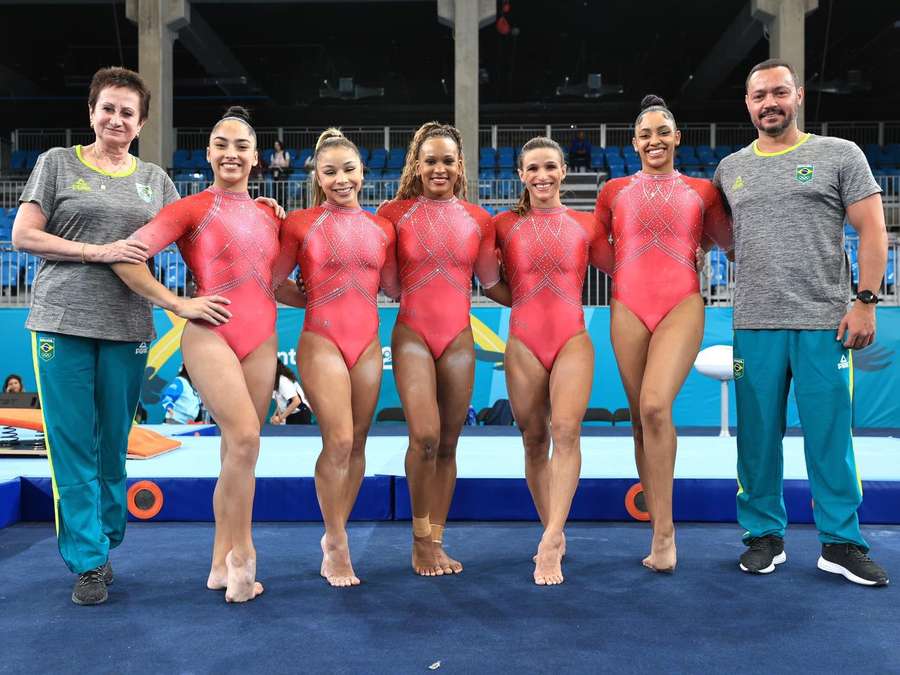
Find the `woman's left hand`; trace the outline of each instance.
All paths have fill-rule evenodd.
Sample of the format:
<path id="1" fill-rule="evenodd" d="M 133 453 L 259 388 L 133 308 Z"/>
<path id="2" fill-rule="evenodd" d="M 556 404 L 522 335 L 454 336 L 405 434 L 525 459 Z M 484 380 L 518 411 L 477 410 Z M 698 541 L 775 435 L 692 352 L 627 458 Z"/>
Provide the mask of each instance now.
<path id="1" fill-rule="evenodd" d="M 286 211 L 278 202 L 278 201 L 272 198 L 264 196 L 256 197 L 256 201 L 272 208 L 275 212 L 276 217 L 283 220 L 286 215 Z"/>

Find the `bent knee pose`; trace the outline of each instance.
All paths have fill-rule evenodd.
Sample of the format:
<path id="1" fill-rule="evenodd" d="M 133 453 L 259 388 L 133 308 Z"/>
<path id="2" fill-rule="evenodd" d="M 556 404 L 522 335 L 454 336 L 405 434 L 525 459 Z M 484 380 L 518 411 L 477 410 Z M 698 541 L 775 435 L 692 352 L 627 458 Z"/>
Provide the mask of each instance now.
<path id="1" fill-rule="evenodd" d="M 405 461 L 413 514 L 412 567 L 418 575 L 433 576 L 462 572 L 462 564 L 447 555 L 443 547 L 443 532 L 456 481 L 456 448 L 471 399 L 474 376 L 474 346 L 470 323 L 471 285 L 473 270 L 490 296 L 499 281 L 499 266 L 495 251 L 495 237 L 489 213 L 465 201 L 466 183 L 460 133 L 452 126 L 430 122 L 420 127 L 411 141 L 397 197 L 377 211 L 395 225 L 401 290 L 399 314 L 392 336 L 393 373 L 409 427 L 409 444 Z"/>
<path id="2" fill-rule="evenodd" d="M 653 528 L 651 550 L 642 563 L 655 571 L 673 571 L 677 562 L 672 513 L 672 491 L 677 438 L 672 420 L 672 405 L 699 351 L 704 329 L 704 304 L 700 294 L 695 260 L 698 247 L 709 248 L 712 239 L 727 249 L 731 247 L 731 225 L 718 192 L 709 181 L 687 177 L 674 170 L 674 153 L 681 137 L 673 117 L 661 98 L 647 96 L 636 122 L 633 143 L 642 161 L 642 170 L 632 176 L 607 181 L 598 197 L 595 213 L 600 238 L 612 236 L 615 257 L 611 314 L 611 338 L 631 414 L 637 468 L 645 494 Z"/>
<path id="3" fill-rule="evenodd" d="M 563 583 L 561 561 L 565 552 L 564 527 L 578 482 L 581 464 L 580 428 L 592 389 L 594 348 L 585 330 L 582 302 L 582 286 L 589 258 L 600 267 L 609 268 L 608 245 L 595 240 L 593 217 L 562 207 L 558 191 L 566 172 L 561 148 L 551 139 L 535 138 L 525 144 L 519 156 L 519 175 L 526 187 L 517 209 L 496 216 L 494 222 L 512 298 L 510 333 L 504 361 L 510 402 L 525 445 L 526 479 L 544 529 L 535 559 L 534 582 L 542 586 Z"/>
<path id="4" fill-rule="evenodd" d="M 379 394 L 383 361 L 378 338 L 378 314 L 376 301 L 379 285 L 393 298 L 398 294 L 394 228 L 389 221 L 361 210 L 357 200 L 362 181 L 362 165 L 357 147 L 337 130 L 329 129 L 320 136 L 314 155 L 314 208 L 292 212 L 285 222 L 281 253 L 289 268 L 299 263 L 307 297 L 305 318 L 298 349 L 298 368 L 301 380 L 308 386 L 310 403 L 321 428 L 323 447 L 315 468 L 316 490 L 326 529 L 321 541 L 323 556 L 320 572 L 332 586 L 347 586 L 360 584 L 351 562 L 346 525 L 364 476 L 366 439 Z"/>
<path id="5" fill-rule="evenodd" d="M 243 108 L 231 108 L 212 130 L 207 154 L 215 175 L 213 187 L 171 205 L 133 236 L 148 245 L 150 256 L 175 241 L 198 284 L 197 296 L 191 300 L 179 299 L 154 279 L 145 265 L 115 264 L 114 269 L 134 291 L 190 320 L 184 329 L 181 346 L 185 365 L 204 403 L 221 429 L 221 468 L 213 499 L 216 527 L 211 569 L 207 584 L 210 589 L 225 589 L 226 602 L 241 602 L 253 599 L 264 590 L 256 578 L 256 554 L 252 539 L 251 525 L 260 429 L 269 406 L 275 371 L 276 343 L 274 332 L 276 314 L 272 271 L 279 249 L 279 221 L 268 207 L 256 204 L 246 192 L 250 168 L 257 163 L 256 138 Z"/>

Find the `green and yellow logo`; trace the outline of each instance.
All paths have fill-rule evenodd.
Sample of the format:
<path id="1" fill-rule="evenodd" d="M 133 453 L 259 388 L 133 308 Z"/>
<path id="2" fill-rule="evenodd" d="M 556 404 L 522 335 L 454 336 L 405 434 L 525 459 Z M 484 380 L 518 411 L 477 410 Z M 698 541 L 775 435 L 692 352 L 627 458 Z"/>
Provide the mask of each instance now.
<path id="1" fill-rule="evenodd" d="M 71 185 L 71 189 L 76 191 L 85 192 L 92 191 L 91 186 L 82 178 L 80 178 Z"/>
<path id="2" fill-rule="evenodd" d="M 135 183 L 136 190 L 139 197 L 146 203 L 150 203 L 153 195 L 153 191 L 151 186 L 138 183 Z"/>
<path id="3" fill-rule="evenodd" d="M 811 181 L 814 176 L 814 169 L 813 165 L 799 165 L 796 167 L 795 178 L 800 182 L 805 183 Z"/>
<path id="4" fill-rule="evenodd" d="M 736 358 L 733 361 L 733 373 L 734 379 L 739 379 L 743 377 L 744 373 L 744 360 Z"/>
<path id="5" fill-rule="evenodd" d="M 38 343 L 38 353 L 40 358 L 46 362 L 52 360 L 55 355 L 55 340 L 51 337 L 40 337 Z"/>
<path id="6" fill-rule="evenodd" d="M 741 176 L 738 176 L 734 182 L 732 186 L 732 190 L 739 190 L 744 188 L 744 182 Z"/>

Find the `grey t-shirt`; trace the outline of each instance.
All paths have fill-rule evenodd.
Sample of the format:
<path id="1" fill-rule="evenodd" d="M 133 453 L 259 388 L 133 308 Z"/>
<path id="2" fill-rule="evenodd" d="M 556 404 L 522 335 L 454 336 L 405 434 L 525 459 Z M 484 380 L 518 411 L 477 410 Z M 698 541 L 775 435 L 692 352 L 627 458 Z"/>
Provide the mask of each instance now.
<path id="1" fill-rule="evenodd" d="M 807 134 L 794 148 L 777 153 L 761 153 L 754 143 L 722 159 L 716 171 L 713 183 L 724 193 L 733 218 L 736 266 L 735 271 L 734 329 L 836 329 L 847 309 L 850 295 L 850 269 L 844 246 L 843 224 L 848 205 L 881 191 L 860 148 L 848 140 Z"/>
<path id="2" fill-rule="evenodd" d="M 131 168 L 119 174 L 108 174 L 82 161 L 80 145 L 72 148 L 54 148 L 40 155 L 19 201 L 39 204 L 47 220 L 45 231 L 71 241 L 104 244 L 128 237 L 155 216 L 163 206 L 178 199 L 178 194 L 171 180 L 158 166 L 135 159 Z M 78 336 L 130 342 L 151 341 L 154 335 L 150 304 L 127 287 L 106 264 L 84 264 L 77 262 L 43 260 L 34 279 L 32 306 L 26 324 L 26 328 Z"/>

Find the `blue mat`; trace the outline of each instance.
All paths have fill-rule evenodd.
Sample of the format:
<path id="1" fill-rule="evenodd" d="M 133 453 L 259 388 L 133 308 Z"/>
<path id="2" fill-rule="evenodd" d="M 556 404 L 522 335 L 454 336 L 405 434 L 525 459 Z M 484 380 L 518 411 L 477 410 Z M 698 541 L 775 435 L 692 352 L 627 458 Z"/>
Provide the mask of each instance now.
<path id="1" fill-rule="evenodd" d="M 649 528 L 635 524 L 579 524 L 568 527 L 569 553 L 565 564 L 566 584 L 551 589 L 533 586 L 530 559 L 540 535 L 537 526 L 505 523 L 466 524 L 448 528 L 444 541 L 467 568 L 459 577 L 420 579 L 409 571 L 409 526 L 382 523 L 351 526 L 351 544 L 361 587 L 332 590 L 318 577 L 320 525 L 256 525 L 255 536 L 265 595 L 246 606 L 226 606 L 222 594 L 204 590 L 213 528 L 204 524 L 141 524 L 130 527 L 124 546 L 112 554 L 117 577 L 106 606 L 82 608 L 69 603 L 73 579 L 58 558 L 52 525 L 21 524 L 0 531 L 0 574 L 4 580 L 0 632 L 4 637 L 0 669 L 5 672 L 174 673 L 318 672 L 339 673 L 422 673 L 439 661 L 439 673 L 600 672 L 776 673 L 821 672 L 870 673 L 898 672 L 897 637 L 900 633 L 900 604 L 896 588 L 861 588 L 815 569 L 819 547 L 814 530 L 804 526 L 790 528 L 786 541 L 788 561 L 767 577 L 741 574 L 735 562 L 741 550 L 739 529 L 724 525 L 683 525 L 678 529 L 679 565 L 674 575 L 656 575 L 639 565 L 649 543 Z M 877 560 L 896 575 L 900 572 L 900 527 L 864 528 Z"/>

